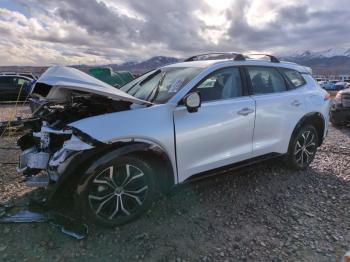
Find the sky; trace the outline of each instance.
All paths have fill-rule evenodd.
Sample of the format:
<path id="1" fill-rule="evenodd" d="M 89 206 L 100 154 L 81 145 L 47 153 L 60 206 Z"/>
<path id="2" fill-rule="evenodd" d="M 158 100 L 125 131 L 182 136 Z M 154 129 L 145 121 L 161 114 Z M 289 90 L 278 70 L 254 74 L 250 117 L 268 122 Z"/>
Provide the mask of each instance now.
<path id="1" fill-rule="evenodd" d="M 195 54 L 216 51 L 261 52 L 277 54 L 291 53 L 306 50 L 318 51 L 333 48 L 350 48 L 350 0 L 183 0 L 45 0 L 0 0 L 0 65 L 38 65 L 101 64 L 120 63 L 126 61 L 140 61 L 157 55 L 180 57 L 185 57 Z"/>

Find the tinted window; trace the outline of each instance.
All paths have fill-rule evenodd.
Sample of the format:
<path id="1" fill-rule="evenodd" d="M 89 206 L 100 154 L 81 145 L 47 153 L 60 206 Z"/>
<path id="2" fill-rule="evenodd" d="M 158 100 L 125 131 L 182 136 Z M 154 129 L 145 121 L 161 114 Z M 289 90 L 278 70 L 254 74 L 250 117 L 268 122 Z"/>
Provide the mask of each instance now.
<path id="1" fill-rule="evenodd" d="M 20 88 L 22 86 L 24 87 L 28 82 L 28 80 L 23 78 L 18 78 L 16 79 L 15 80 L 15 85 Z"/>
<path id="2" fill-rule="evenodd" d="M 14 81 L 13 77 L 0 77 L 0 89 L 9 89 L 13 88 L 13 85 Z"/>
<path id="3" fill-rule="evenodd" d="M 251 80 L 253 94 L 262 94 L 279 92 L 286 91 L 287 89 L 285 81 L 281 74 L 274 68 L 258 67 L 248 67 L 249 76 Z"/>
<path id="4" fill-rule="evenodd" d="M 281 70 L 290 81 L 293 85 L 295 87 L 299 87 L 305 84 L 306 84 L 305 80 L 300 73 L 294 70 L 290 69 L 281 68 Z"/>
<path id="5" fill-rule="evenodd" d="M 242 96 L 242 83 L 239 68 L 226 68 L 217 71 L 210 75 L 195 88 L 195 90 L 199 91 L 201 94 L 202 101 L 210 101 L 224 99 L 232 98 Z"/>

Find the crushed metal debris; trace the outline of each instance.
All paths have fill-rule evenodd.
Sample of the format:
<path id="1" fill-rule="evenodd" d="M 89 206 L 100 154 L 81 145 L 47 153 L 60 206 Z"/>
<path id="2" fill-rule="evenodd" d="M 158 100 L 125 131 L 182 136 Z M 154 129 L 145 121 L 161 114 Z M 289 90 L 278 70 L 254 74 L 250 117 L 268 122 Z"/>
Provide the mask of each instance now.
<path id="1" fill-rule="evenodd" d="M 65 234 L 78 240 L 81 240 L 87 237 L 88 233 L 88 226 L 84 223 L 77 219 L 70 217 L 64 215 L 57 212 L 49 211 L 44 211 L 38 212 L 27 209 L 27 207 L 5 206 L 0 206 L 0 223 L 6 224 L 7 223 L 46 223 L 60 229 L 61 232 Z"/>

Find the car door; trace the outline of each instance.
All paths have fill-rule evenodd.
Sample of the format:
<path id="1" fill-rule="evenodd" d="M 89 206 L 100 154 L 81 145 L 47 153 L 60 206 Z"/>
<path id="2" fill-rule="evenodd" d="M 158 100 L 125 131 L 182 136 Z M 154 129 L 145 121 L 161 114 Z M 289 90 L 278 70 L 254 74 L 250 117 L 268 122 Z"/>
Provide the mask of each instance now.
<path id="1" fill-rule="evenodd" d="M 253 142 L 253 156 L 255 157 L 273 153 L 286 153 L 287 151 L 291 135 L 298 121 L 303 117 L 305 110 L 304 98 L 300 88 L 292 88 L 291 84 L 279 69 L 271 67 L 264 67 L 252 66 L 247 68 L 248 81 L 250 82 L 252 98 L 256 101 L 256 115 Z"/>
<path id="2" fill-rule="evenodd" d="M 193 113 L 189 113 L 184 105 L 180 105 L 175 109 L 174 114 L 175 137 L 179 182 L 183 181 L 192 175 L 241 161 L 250 158 L 252 154 L 252 139 L 254 126 L 255 110 L 255 103 L 253 99 L 245 94 L 242 82 L 242 73 L 240 68 L 236 67 L 231 67 L 218 70 L 203 79 L 192 91 L 200 91 L 202 103 L 198 111 Z"/>

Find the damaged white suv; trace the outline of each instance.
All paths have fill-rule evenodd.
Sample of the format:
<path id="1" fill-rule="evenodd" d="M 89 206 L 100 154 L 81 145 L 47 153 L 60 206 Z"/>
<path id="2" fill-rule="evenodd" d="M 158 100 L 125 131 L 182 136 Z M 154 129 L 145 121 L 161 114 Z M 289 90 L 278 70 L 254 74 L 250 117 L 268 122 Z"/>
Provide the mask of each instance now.
<path id="1" fill-rule="evenodd" d="M 86 217 L 104 225 L 113 226 L 125 223 L 137 217 L 149 208 L 157 191 L 165 191 L 192 178 L 202 177 L 221 168 L 235 167 L 273 157 L 282 156 L 288 166 L 298 169 L 305 169 L 312 161 L 327 132 L 329 113 L 329 96 L 326 91 L 322 90 L 310 74 L 310 69 L 296 64 L 283 62 L 272 56 L 267 59 L 254 59 L 235 53 L 215 53 L 191 57 L 183 62 L 150 71 L 119 89 L 110 86 L 73 68 L 51 67 L 38 80 L 31 94 L 40 100 L 41 105 L 24 124 L 30 131 L 18 140 L 18 145 L 22 148 L 18 169 L 27 176 L 34 176 L 45 169 L 49 177 L 49 204 L 58 196 L 67 195 L 74 196 L 76 206 Z"/>

